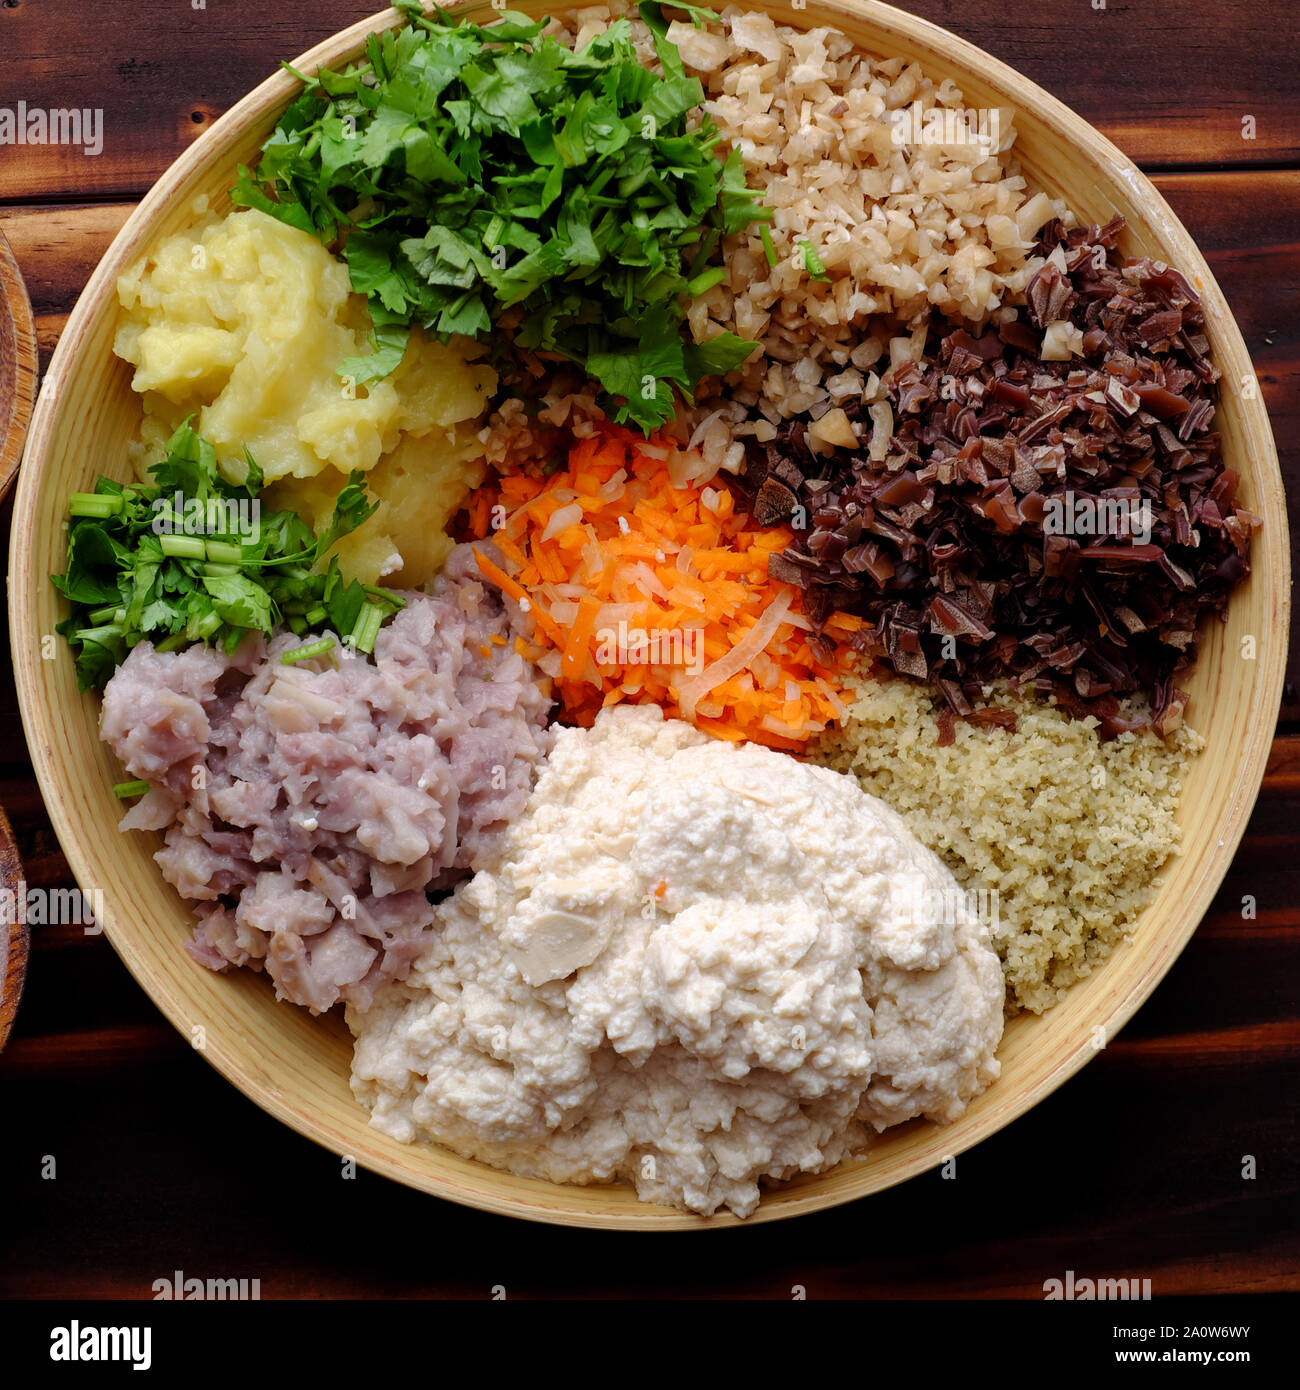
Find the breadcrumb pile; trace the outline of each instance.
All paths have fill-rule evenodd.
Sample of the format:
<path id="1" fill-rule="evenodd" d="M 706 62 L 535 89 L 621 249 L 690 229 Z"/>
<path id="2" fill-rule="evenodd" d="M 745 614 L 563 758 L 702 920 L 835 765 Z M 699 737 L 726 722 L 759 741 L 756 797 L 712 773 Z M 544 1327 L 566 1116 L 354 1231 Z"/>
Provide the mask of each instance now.
<path id="1" fill-rule="evenodd" d="M 999 689 L 990 693 L 989 705 L 1016 714 L 1016 732 L 955 721 L 955 741 L 940 747 L 938 710 L 929 690 L 906 680 L 857 680 L 848 721 L 813 754 L 819 762 L 856 776 L 863 788 L 895 808 L 918 837 L 940 855 L 966 890 L 985 890 L 996 905 L 993 940 L 1004 965 L 1009 1009 L 1043 1013 L 1129 934 L 1161 886 L 1160 871 L 1181 841 L 1175 814 L 1190 761 L 1204 740 L 1185 725 L 1165 740 L 1150 731 L 1101 741 L 1095 719 L 1072 719 L 1054 705 Z"/>

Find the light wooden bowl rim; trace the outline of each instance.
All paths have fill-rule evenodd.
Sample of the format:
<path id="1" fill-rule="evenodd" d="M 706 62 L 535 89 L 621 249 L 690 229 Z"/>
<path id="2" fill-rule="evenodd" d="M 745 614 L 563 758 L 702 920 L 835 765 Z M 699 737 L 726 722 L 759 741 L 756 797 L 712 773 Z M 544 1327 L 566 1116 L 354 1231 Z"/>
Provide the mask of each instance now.
<path id="1" fill-rule="evenodd" d="M 264 128 L 296 91 L 297 81 L 281 70 L 240 101 L 167 170 L 129 219 L 94 272 L 59 342 L 32 423 L 15 509 L 9 588 L 15 672 L 35 768 L 56 830 L 79 883 L 103 883 L 102 864 L 79 843 L 79 817 L 87 812 L 65 793 L 58 723 L 42 698 L 35 586 L 49 583 L 34 559 L 31 539 L 41 515 L 40 481 L 52 444 L 63 394 L 83 366 L 84 344 L 123 271 L 188 182 L 244 128 Z M 1262 780 L 1282 691 L 1289 606 L 1289 558 L 1284 494 L 1267 413 L 1259 396 L 1236 403 L 1253 455 L 1244 466 L 1265 524 L 1255 543 L 1251 602 L 1270 632 L 1251 681 L 1246 740 L 1218 793 L 1222 810 L 1212 824 L 1218 842 L 1159 937 L 1137 931 L 1123 991 L 1089 1025 L 1112 1038 L 1155 987 L 1197 927 L 1231 862 Z M 1126 156 L 1061 103 L 988 54 L 935 25 L 872 0 L 813 0 L 799 13 L 780 0 L 753 5 L 803 29 L 824 23 L 850 30 L 867 24 L 896 52 L 964 70 L 972 91 L 984 86 L 1012 101 L 1022 131 L 1027 120 L 1066 140 L 1100 190 L 1120 188 L 1146 212 L 1146 231 L 1176 252 L 1173 259 L 1201 290 L 1213 330 L 1214 353 L 1227 381 L 1252 370 L 1243 340 L 1203 257 L 1159 193 Z M 628 1201 L 626 1189 L 566 1188 L 512 1177 L 429 1148 L 393 1152 L 367 1127 L 360 1106 L 355 1120 L 340 1120 L 359 1162 L 376 1172 L 459 1203 L 544 1222 L 619 1229 L 722 1229 L 743 1224 L 726 1214 L 707 1219 Z M 1041 1101 L 1096 1054 L 1081 1026 L 1052 1043 L 1050 1067 L 1014 1097 L 996 1084 L 953 1127 L 907 1125 L 889 1135 L 907 1157 L 882 1172 L 870 1162 L 768 1191 L 747 1226 L 837 1205 L 918 1175 L 985 1138 Z M 204 1056 L 271 1115 L 337 1153 L 341 1129 L 302 1108 L 244 1054 L 222 1042 L 210 1044 Z M 105 905 L 104 929 L 132 973 L 174 1024 L 186 1033 L 185 995 L 156 971 L 129 921 L 120 920 L 109 900 Z M 392 10 L 361 21 L 306 52 L 294 66 L 309 73 L 359 52 L 366 34 L 401 21 Z M 524 0 L 513 7 L 541 14 L 578 8 Z M 483 0 L 453 7 L 457 15 L 492 14 Z M 1115 957 L 1075 989 L 1084 991 L 1117 962 Z M 1068 1000 L 1033 1026 L 1045 1028 L 1068 1007 Z M 158 894 L 173 892 L 158 878 Z"/>
<path id="2" fill-rule="evenodd" d="M 7 325 L 14 342 L 13 381 L 0 380 L 0 500 L 6 495 L 14 481 L 22 458 L 25 437 L 35 403 L 38 372 L 38 346 L 31 304 L 20 268 L 1 227 L 0 230 L 0 298 Z M 13 392 L 7 408 L 3 397 L 6 387 Z"/>
<path id="3" fill-rule="evenodd" d="M 3 971 L 0 975 L 0 1051 L 7 1043 L 23 992 L 29 958 L 30 940 L 29 929 L 25 921 L 19 920 L 20 914 L 15 912 L 14 920 L 3 925 L 8 947 Z M 0 807 L 0 887 L 12 893 L 16 904 L 25 886 L 22 862 L 10 824 L 4 810 Z"/>

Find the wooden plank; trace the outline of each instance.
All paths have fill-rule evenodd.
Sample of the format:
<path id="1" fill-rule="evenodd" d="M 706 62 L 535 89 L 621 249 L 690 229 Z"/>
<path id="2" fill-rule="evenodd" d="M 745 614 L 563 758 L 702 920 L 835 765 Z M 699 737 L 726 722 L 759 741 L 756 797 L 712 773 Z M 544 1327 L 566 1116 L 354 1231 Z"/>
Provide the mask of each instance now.
<path id="1" fill-rule="evenodd" d="M 1268 1060 L 1231 1072 L 1190 1063 L 1148 1071 L 1120 1069 L 1107 1053 L 1027 1116 L 958 1159 L 954 1179 L 932 1172 L 897 1190 L 826 1213 L 710 1242 L 707 1260 L 683 1261 L 680 1242 L 639 1240 L 634 1233 L 602 1233 L 603 1259 L 593 1262 L 591 1233 L 517 1223 L 492 1222 L 498 1238 L 484 1239 L 488 1218 L 361 1173 L 344 1181 L 338 1157 L 302 1139 L 251 1105 L 186 1048 L 97 1074 L 68 1104 L 72 1082 L 58 1073 L 7 1078 L 6 1102 L 12 1140 L 0 1148 L 0 1179 L 6 1193 L 6 1259 L 0 1263 L 0 1295 L 150 1298 L 152 1281 L 180 1266 L 190 1275 L 260 1278 L 262 1297 L 490 1297 L 494 1285 L 505 1285 L 508 1298 L 790 1298 L 800 1284 L 810 1298 L 1043 1297 L 1043 1282 L 1072 1268 L 1081 1277 L 1150 1277 L 1153 1295 L 1294 1289 L 1298 1152 L 1291 1064 Z M 268 1219 L 266 1204 L 252 1199 L 261 1173 L 291 1175 L 293 1198 Z M 436 1232 L 438 1259 L 411 1232 Z M 47 1155 L 58 1162 L 56 1180 L 41 1178 Z M 1243 1178 L 1244 1154 L 1257 1160 L 1257 1177 Z M 1116 1131 L 1116 1103 L 1123 1103 L 1123 1133 Z"/>
<path id="2" fill-rule="evenodd" d="M 0 89 L 6 106 L 43 110 L 76 108 L 102 112 L 103 151 L 93 157 L 72 146 L 8 146 L 0 163 L 0 202 L 74 196 L 137 196 L 219 115 L 267 75 L 326 36 L 376 11 L 374 0 L 281 0 L 274 8 L 253 0 L 221 0 L 199 10 L 181 0 L 110 0 L 92 10 L 9 0 L 0 11 Z M 1276 164 L 1300 159 L 1300 116 L 1292 99 L 1291 66 L 1298 42 L 1297 6 L 1236 0 L 1107 0 L 1103 11 L 1084 0 L 1059 0 L 1009 9 L 997 0 L 904 0 L 901 7 L 946 26 L 1003 59 L 1071 105 L 1141 163 L 1155 167 Z M 1241 135 L 1247 116 L 1254 119 L 1254 139 Z"/>
<path id="3" fill-rule="evenodd" d="M 34 310 L 39 315 L 69 311 L 114 236 L 125 221 L 135 204 L 121 203 L 59 205 L 42 207 L 17 207 L 0 210 L 0 223 L 21 267 Z"/>
<path id="4" fill-rule="evenodd" d="M 89 12 L 79 7 L 43 5 L 23 0 L 0 9 L 0 89 L 8 106 L 23 100 L 29 109 L 85 109 L 102 112 L 102 152 L 92 156 L 72 146 L 13 146 L 0 162 L 0 200 L 50 197 L 141 194 L 177 155 L 233 103 L 289 60 L 329 35 L 383 8 L 372 0 L 281 0 L 273 7 L 250 0 L 215 0 L 196 9 L 193 0 L 110 0 Z"/>
<path id="5" fill-rule="evenodd" d="M 134 1024 L 73 1032 L 14 1037 L 5 1053 L 4 1068 L 8 1078 L 83 1078 L 149 1062 L 184 1045 L 174 1029 L 165 1024 Z"/>
<path id="6" fill-rule="evenodd" d="M 1289 163 L 1300 159 L 1300 114 L 1294 100 L 1293 58 L 1300 35 L 1300 10 L 1289 0 L 1051 0 L 1011 5 L 995 0 L 892 0 L 898 7 L 940 24 L 992 53 L 1069 105 L 1142 166 L 1156 169 Z M 1245 117 L 1254 117 L 1254 139 L 1243 139 Z"/>

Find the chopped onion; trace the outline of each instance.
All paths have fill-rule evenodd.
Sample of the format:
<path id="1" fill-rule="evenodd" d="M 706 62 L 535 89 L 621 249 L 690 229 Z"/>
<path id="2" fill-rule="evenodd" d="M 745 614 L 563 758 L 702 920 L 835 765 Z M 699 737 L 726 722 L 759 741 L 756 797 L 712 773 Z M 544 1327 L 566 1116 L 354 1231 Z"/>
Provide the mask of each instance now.
<path id="1" fill-rule="evenodd" d="M 632 603 L 605 603 L 598 611 L 596 622 L 597 630 L 615 627 L 621 622 L 628 623 L 632 622 L 642 610 L 643 605 Z"/>
<path id="2" fill-rule="evenodd" d="M 711 471 L 699 455 L 692 450 L 674 450 L 667 462 L 667 472 L 674 487 L 682 488 L 694 484 L 697 478 L 706 475 Z"/>
<path id="3" fill-rule="evenodd" d="M 661 581 L 644 561 L 639 561 L 629 567 L 629 572 L 637 581 L 645 592 L 649 593 L 662 600 L 668 601 L 668 591 Z"/>
<path id="4" fill-rule="evenodd" d="M 775 689 L 781 674 L 781 667 L 764 653 L 760 653 L 754 659 L 751 665 L 751 669 L 758 684 L 763 690 L 768 691 Z"/>
<path id="5" fill-rule="evenodd" d="M 599 496 L 606 501 L 612 500 L 622 493 L 628 476 L 626 469 L 620 468 L 599 491 Z"/>
<path id="6" fill-rule="evenodd" d="M 786 588 L 773 600 L 755 624 L 735 646 L 704 669 L 700 675 L 684 682 L 678 692 L 679 704 L 687 721 L 696 718 L 696 707 L 700 698 L 728 679 L 746 669 L 754 657 L 763 651 L 787 616 L 793 597 L 793 591 Z"/>
<path id="7" fill-rule="evenodd" d="M 823 732 L 825 728 L 824 723 L 814 721 L 800 728 L 795 728 L 787 724 L 770 714 L 763 716 L 760 727 L 767 731 L 788 739 L 804 742 L 810 734 Z"/>
<path id="8" fill-rule="evenodd" d="M 721 417 L 724 412 L 724 408 L 718 408 L 702 418 L 697 424 L 691 436 L 687 446 L 688 450 L 696 450 L 705 433 L 715 420 Z"/>
<path id="9" fill-rule="evenodd" d="M 869 458 L 874 462 L 884 461 L 888 453 L 889 442 L 893 432 L 893 415 L 891 406 L 886 400 L 871 404 L 869 411 L 873 426 L 869 447 Z"/>
<path id="10" fill-rule="evenodd" d="M 833 447 L 855 448 L 858 441 L 852 425 L 843 409 L 837 407 L 826 412 L 809 427 L 808 436 Z"/>
<path id="11" fill-rule="evenodd" d="M 821 693 L 825 696 L 835 712 L 837 718 L 842 722 L 848 718 L 848 709 L 839 697 L 831 684 L 822 677 L 816 677 L 816 682 Z"/>
<path id="12" fill-rule="evenodd" d="M 558 508 L 551 517 L 543 531 L 540 539 L 544 544 L 560 532 L 581 521 L 583 514 L 581 506 L 575 502 Z"/>

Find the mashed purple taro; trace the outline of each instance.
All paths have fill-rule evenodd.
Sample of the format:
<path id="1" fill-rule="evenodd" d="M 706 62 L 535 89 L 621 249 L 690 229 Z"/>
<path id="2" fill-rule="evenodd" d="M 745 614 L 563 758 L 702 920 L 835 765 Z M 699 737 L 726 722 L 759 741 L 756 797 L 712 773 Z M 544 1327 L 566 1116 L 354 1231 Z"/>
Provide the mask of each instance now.
<path id="1" fill-rule="evenodd" d="M 231 658 L 202 645 L 165 654 L 141 642 L 105 689 L 100 733 L 132 775 L 153 785 L 124 818 L 121 828 L 163 831 L 166 844 L 154 855 L 167 879 L 196 909 L 199 920 L 187 950 L 210 969 L 242 964 L 268 971 L 279 996 L 322 1013 L 341 1000 L 368 1008 L 377 984 L 405 977 L 435 917 L 427 893 L 450 887 L 491 853 L 504 826 L 523 809 L 551 741 L 546 726 L 550 701 L 533 666 L 515 651 L 519 612 L 479 580 L 468 546 L 456 550 L 431 594 L 407 593 L 405 606 L 379 634 L 373 658 L 347 654 L 291 665 L 279 658 L 301 642 L 290 633 L 248 640 Z"/>

